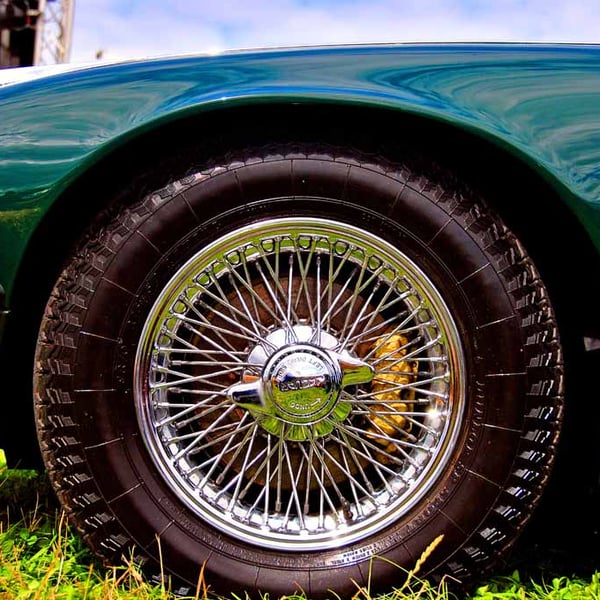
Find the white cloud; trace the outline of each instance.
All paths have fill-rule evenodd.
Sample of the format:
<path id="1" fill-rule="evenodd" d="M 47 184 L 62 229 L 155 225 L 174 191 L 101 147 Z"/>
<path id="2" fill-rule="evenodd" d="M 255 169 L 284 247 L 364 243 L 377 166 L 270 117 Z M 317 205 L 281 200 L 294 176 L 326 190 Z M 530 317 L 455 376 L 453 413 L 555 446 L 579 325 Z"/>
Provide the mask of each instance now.
<path id="1" fill-rule="evenodd" d="M 422 41 L 600 41 L 600 3 L 595 0 L 556 2 L 548 0 L 423 0 L 231 0 L 194 2 L 190 0 L 136 0 L 126 3 L 121 0 L 80 0 L 76 7 L 72 60 L 92 60 L 98 50 L 102 50 L 106 59 L 114 59 L 220 50 L 229 48 L 344 43 Z"/>
<path id="2" fill-rule="evenodd" d="M 169 14 L 165 7 L 166 3 L 147 2 L 147 7 L 133 14 L 123 14 L 122 3 L 111 0 L 99 0 L 76 4 L 71 59 L 75 61 L 84 61 L 93 60 L 97 52 L 102 52 L 105 59 L 118 59 L 198 51 L 205 51 L 210 48 L 223 48 L 223 41 L 216 27 L 193 20 Z"/>

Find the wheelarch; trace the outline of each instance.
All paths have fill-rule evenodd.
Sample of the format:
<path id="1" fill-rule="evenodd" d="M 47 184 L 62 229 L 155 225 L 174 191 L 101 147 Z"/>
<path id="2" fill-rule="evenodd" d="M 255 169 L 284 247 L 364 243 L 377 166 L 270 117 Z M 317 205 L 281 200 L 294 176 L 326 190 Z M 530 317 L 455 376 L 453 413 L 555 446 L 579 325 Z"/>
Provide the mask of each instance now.
<path id="1" fill-rule="evenodd" d="M 110 209 L 105 200 L 130 191 L 141 194 L 164 184 L 162 173 L 148 168 L 158 162 L 171 172 L 183 177 L 179 161 L 182 157 L 194 156 L 199 164 L 205 159 L 227 153 L 229 149 L 276 144 L 280 142 L 317 142 L 340 146 L 352 146 L 372 154 L 382 154 L 392 159 L 409 149 L 414 155 L 446 165 L 470 186 L 482 192 L 517 235 L 534 259 L 550 292 L 564 338 L 580 339 L 584 332 L 593 335 L 600 325 L 577 317 L 596 313 L 581 309 L 583 298 L 591 305 L 598 292 L 597 278 L 590 278 L 576 296 L 564 292 L 556 267 L 568 251 L 567 262 L 580 261 L 596 272 L 600 265 L 588 235 L 564 203 L 560 192 L 520 158 L 476 133 L 437 121 L 393 110 L 313 103 L 265 105 L 221 110 L 176 121 L 144 133 L 113 151 L 84 173 L 58 198 L 32 237 L 14 285 L 13 311 L 5 333 L 3 363 L 20 385 L 12 410 L 19 427 L 19 436 L 1 431 L 10 465 L 40 466 L 30 400 L 34 349 L 41 316 L 53 285 L 71 248 L 97 213 Z M 35 294 L 30 293 L 35 280 Z"/>

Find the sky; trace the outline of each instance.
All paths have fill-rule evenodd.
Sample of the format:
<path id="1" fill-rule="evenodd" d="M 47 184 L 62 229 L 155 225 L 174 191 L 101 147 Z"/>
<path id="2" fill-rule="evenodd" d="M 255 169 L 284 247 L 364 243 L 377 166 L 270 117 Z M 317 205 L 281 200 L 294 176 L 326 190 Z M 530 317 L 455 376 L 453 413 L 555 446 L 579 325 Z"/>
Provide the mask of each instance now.
<path id="1" fill-rule="evenodd" d="M 600 0 L 281 0 L 76 0 L 71 57 L 71 62 L 90 62 L 100 56 L 106 61 L 176 54 L 212 53 L 230 49 L 321 44 L 431 41 L 503 41 L 600 42 Z"/>

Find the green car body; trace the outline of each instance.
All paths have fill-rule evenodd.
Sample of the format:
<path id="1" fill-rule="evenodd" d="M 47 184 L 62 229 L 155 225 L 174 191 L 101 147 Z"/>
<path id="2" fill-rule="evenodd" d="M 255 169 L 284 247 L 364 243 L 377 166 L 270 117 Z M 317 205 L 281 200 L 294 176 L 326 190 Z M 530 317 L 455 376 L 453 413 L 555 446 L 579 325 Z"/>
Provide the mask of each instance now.
<path id="1" fill-rule="evenodd" d="M 596 248 L 600 248 L 600 48 L 592 46 L 462 45 L 409 46 L 411 45 L 280 50 L 138 62 L 92 67 L 0 88 L 1 142 L 0 182 L 0 277 L 9 305 L 15 278 L 31 236 L 58 198 L 101 159 L 152 129 L 167 128 L 176 120 L 190 118 L 211 119 L 221 111 L 232 111 L 245 106 L 272 104 L 324 104 L 333 111 L 339 104 L 394 111 L 390 118 L 413 114 L 476 133 L 528 165 L 542 178 L 549 182 L 581 223 Z"/>
<path id="2" fill-rule="evenodd" d="M 151 171 L 156 157 L 182 156 L 189 144 L 226 157 L 228 148 L 267 147 L 274 141 L 285 150 L 286 169 L 294 161 L 294 150 L 285 143 L 331 144 L 385 153 L 405 143 L 435 157 L 486 193 L 494 210 L 516 235 L 501 249 L 519 264 L 497 267 L 499 277 L 521 269 L 521 280 L 538 270 L 556 304 L 556 319 L 563 340 L 595 349 L 600 333 L 596 300 L 600 279 L 600 45 L 432 44 L 428 45 L 384 45 L 264 50 L 91 65 L 47 72 L 0 86 L 0 337 L 3 375 L 32 372 L 37 344 L 44 346 L 47 334 L 60 335 L 61 352 L 68 357 L 72 347 L 67 333 L 54 331 L 46 304 L 58 276 L 73 277 L 70 250 L 100 213 L 112 214 L 104 193 L 127 195 L 129 176 L 145 167 Z M 337 403 L 339 415 L 318 403 L 331 369 L 342 384 L 332 392 L 331 406 L 335 406 L 344 380 L 359 372 L 355 388 L 377 379 L 372 368 L 323 348 L 311 359 L 311 332 L 288 348 L 283 328 L 271 332 L 282 367 L 264 366 L 263 383 L 244 379 L 227 389 L 238 409 L 258 420 L 265 409 L 275 426 L 262 425 L 262 437 L 280 436 L 282 413 L 300 433 L 287 438 L 292 448 L 313 441 L 311 402 L 324 414 L 319 444 L 351 416 L 351 404 Z M 542 462 L 550 466 L 562 409 L 544 396 L 562 397 L 562 354 L 557 342 L 544 354 L 555 323 L 551 314 L 549 329 L 534 335 L 537 350 L 526 367 L 533 373 L 546 366 L 551 374 L 533 386 L 546 403 L 538 410 L 549 432 L 543 441 Z M 28 423 L 17 436 L 7 420 L 0 429 L 9 462 L 27 464 L 38 456 L 26 427 L 34 427 L 30 404 L 31 382 L 19 380 L 11 406 L 16 420 Z M 348 538 L 357 548 L 336 558 L 315 559 L 312 572 L 329 586 L 337 559 L 353 568 L 373 550 L 358 545 L 394 521 L 386 511 L 382 523 Z M 138 406 L 138 419 L 150 453 L 167 481 L 194 511 L 194 501 L 170 473 L 159 433 L 152 432 L 153 416 Z M 450 346 L 469 332 L 469 310 L 453 322 L 452 310 L 435 300 Z M 51 387 L 72 367 L 56 366 L 38 349 L 47 364 L 36 371 L 49 397 L 66 398 Z M 532 301 L 531 321 L 548 313 L 543 289 L 514 301 L 524 315 Z M 470 385 L 475 366 L 456 349 L 460 394 Z M 62 317 L 68 332 L 79 307 L 87 310 L 87 297 L 74 292 Z M 162 313 L 153 306 L 138 347 L 148 349 Z M 320 149 L 312 155 L 317 180 L 322 166 L 334 180 L 338 169 L 334 152 L 319 164 Z M 498 355 L 503 353 L 505 340 L 521 337 L 523 356 L 529 349 L 527 316 L 520 331 L 499 338 Z M 39 428 L 48 447 L 48 423 L 57 423 L 64 441 L 70 436 L 63 413 Z M 361 154 L 363 181 L 383 177 Z M 243 524 L 229 529 L 252 547 L 254 534 Z M 281 219 L 273 208 L 274 230 L 300 227 L 297 221 Z M 263 400 L 269 385 L 285 398 L 284 407 Z M 468 455 L 470 437 L 456 432 L 448 437 Z M 288 550 L 276 531 L 265 538 L 271 550 Z M 383 417 L 363 432 L 372 447 Z M 253 239 L 243 217 L 239 217 L 240 234 L 251 247 Z M 202 515 L 218 530 L 220 521 L 210 505 Z M 542 483 L 525 505 L 523 523 L 535 504 Z M 154 363 L 138 356 L 134 368 L 151 371 Z M 332 216 L 331 239 L 347 234 Z M 501 406 L 495 409 L 499 424 L 514 414 Z M 375 252 L 388 252 L 387 242 L 364 243 Z M 145 394 L 143 378 L 136 369 L 135 393 Z M 521 430 L 491 424 L 507 438 Z M 364 240 L 369 237 L 349 227 L 348 240 Z M 402 360 L 409 379 L 418 375 L 418 368 Z M 426 290 L 431 282 L 415 267 L 416 278 Z M 263 176 L 280 184 L 286 177 L 274 171 Z M 285 588 L 265 583 L 264 590 L 279 594 Z M 292 332 L 306 332 L 306 323 L 300 318 Z M 520 255 L 522 241 L 536 267 Z M 223 244 L 235 245 L 235 235 L 223 234 Z M 117 380 L 127 368 L 125 362 L 113 370 Z M 251 357 L 262 356 L 259 346 L 245 350 Z M 307 225 L 314 236 L 316 217 L 308 217 Z M 252 157 L 241 166 L 244 173 L 252 171 Z M 441 477 L 446 458 L 441 459 L 434 476 Z M 89 445 L 91 456 L 107 441 Z M 496 536 L 490 525 L 477 534 Z M 301 363 L 301 375 L 293 375 L 294 361 Z M 457 410 L 457 423 L 472 409 Z M 371 397 L 381 398 L 380 388 L 371 387 Z M 50 306 L 65 299 L 56 291 Z M 473 549 L 460 541 L 458 553 Z M 272 235 L 268 219 L 261 233 Z M 364 215 L 371 214 L 368 199 L 364 201 Z M 577 268 L 586 272 L 584 279 L 573 275 Z M 173 288 L 190 283 L 176 278 Z M 490 544 L 498 548 L 505 543 L 494 538 Z M 95 549 L 107 547 L 105 541 L 94 542 Z M 524 374 L 500 371 L 489 376 Z M 315 545 L 297 546 L 313 553 Z M 327 538 L 331 554 L 336 544 Z M 325 592 L 315 584 L 317 597 Z"/>

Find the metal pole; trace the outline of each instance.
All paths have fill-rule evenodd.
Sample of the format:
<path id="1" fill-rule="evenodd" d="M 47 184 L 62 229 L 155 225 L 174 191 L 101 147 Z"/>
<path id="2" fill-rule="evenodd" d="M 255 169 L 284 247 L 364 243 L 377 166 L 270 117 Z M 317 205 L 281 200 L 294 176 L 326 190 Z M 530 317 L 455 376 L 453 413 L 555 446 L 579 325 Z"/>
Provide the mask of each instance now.
<path id="1" fill-rule="evenodd" d="M 36 31 L 35 56 L 34 64 L 38 65 L 62 63 L 67 62 L 70 57 L 75 0 L 39 0 L 40 15 Z"/>
<path id="2" fill-rule="evenodd" d="M 61 60 L 56 62 L 68 62 L 71 50 L 72 31 L 74 12 L 74 6 L 75 0 L 62 0 L 62 5 L 63 5 L 61 26 L 62 34 L 62 53 Z"/>
<path id="3" fill-rule="evenodd" d="M 41 64 L 41 59 L 43 47 L 44 28 L 46 17 L 46 0 L 38 0 L 39 17 L 36 22 L 36 29 L 33 64 L 36 65 Z"/>

